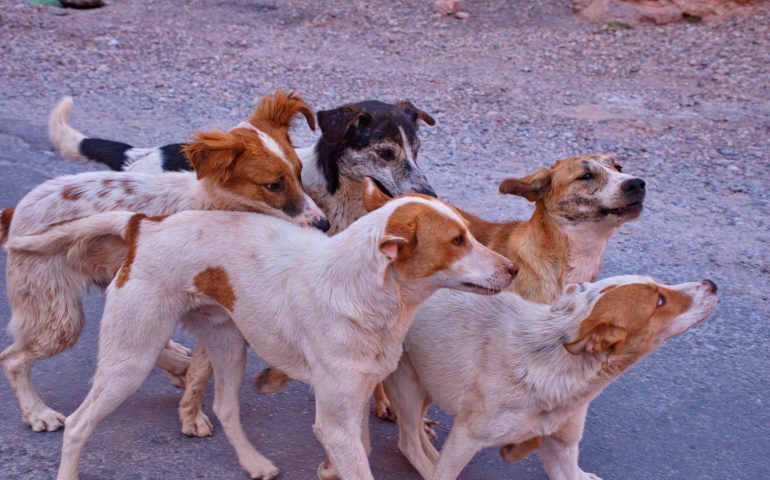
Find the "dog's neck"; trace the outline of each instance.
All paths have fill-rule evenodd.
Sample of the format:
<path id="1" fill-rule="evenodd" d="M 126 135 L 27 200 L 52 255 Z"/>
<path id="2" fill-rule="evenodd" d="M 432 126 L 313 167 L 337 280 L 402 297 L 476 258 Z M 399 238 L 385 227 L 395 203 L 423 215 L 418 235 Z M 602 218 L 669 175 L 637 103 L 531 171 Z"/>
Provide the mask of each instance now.
<path id="1" fill-rule="evenodd" d="M 589 223 L 565 223 L 562 229 L 569 240 L 568 267 L 566 282 L 571 283 L 592 282 L 597 279 L 601 268 L 607 243 L 615 231 L 615 227 L 606 225 L 602 222 L 593 222 Z"/>
<path id="2" fill-rule="evenodd" d="M 327 234 L 333 235 L 345 229 L 357 219 L 366 214 L 361 197 L 361 182 L 346 178 L 340 175 L 338 181 L 334 186 L 330 186 L 320 160 L 318 146 L 296 149 L 296 151 L 303 165 L 302 180 L 305 190 L 326 215 L 330 222 L 331 227 Z"/>
<path id="3" fill-rule="evenodd" d="M 484 220 L 474 215 L 463 212 L 470 223 L 472 233 L 481 243 L 519 264 L 519 272 L 510 289 L 531 300 L 550 304 L 557 299 L 566 283 L 592 281 L 598 276 L 607 243 L 614 230 L 599 223 L 583 224 L 567 224 L 553 217 L 541 202 L 536 202 L 533 214 L 528 220 L 496 223 Z"/>
<path id="4" fill-rule="evenodd" d="M 589 312 L 555 312 L 547 305 L 529 303 L 526 309 L 526 315 L 515 314 L 516 321 L 510 323 L 508 333 L 511 343 L 507 357 L 517 359 L 514 368 L 522 377 L 522 382 L 528 385 L 538 402 L 538 409 L 551 410 L 585 404 L 590 401 L 623 372 L 619 369 L 613 369 L 607 362 L 606 355 L 572 354 L 565 349 L 564 343 L 576 338 L 581 319 Z"/>

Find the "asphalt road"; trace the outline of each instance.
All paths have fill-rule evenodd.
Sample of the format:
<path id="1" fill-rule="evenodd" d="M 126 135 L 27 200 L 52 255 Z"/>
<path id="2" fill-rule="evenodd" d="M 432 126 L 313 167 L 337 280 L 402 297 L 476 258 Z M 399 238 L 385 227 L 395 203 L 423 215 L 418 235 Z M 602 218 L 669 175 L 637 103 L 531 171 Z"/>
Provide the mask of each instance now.
<path id="1" fill-rule="evenodd" d="M 53 154 L 45 135 L 46 113 L 61 95 L 77 93 L 74 123 L 83 130 L 144 145 L 184 139 L 196 128 L 226 127 L 244 118 L 254 97 L 275 87 L 298 86 L 317 109 L 367 97 L 395 100 L 406 96 L 436 115 L 440 125 L 423 131 L 422 165 L 441 196 L 489 218 L 517 218 L 529 213 L 527 202 L 496 195 L 496 183 L 507 175 L 526 173 L 569 153 L 608 151 L 618 154 L 627 171 L 645 177 L 650 193 L 642 219 L 621 229 L 610 245 L 602 275 L 629 273 L 651 274 L 668 283 L 713 278 L 719 285 L 721 304 L 711 320 L 664 346 L 609 387 L 591 406 L 581 450 L 581 467 L 605 479 L 770 480 L 770 328 L 768 236 L 769 114 L 766 70 L 768 9 L 755 18 L 714 26 L 676 26 L 613 32 L 575 20 L 563 2 L 479 2 L 467 23 L 430 17 L 429 9 L 398 1 L 391 5 L 343 2 L 330 7 L 264 3 L 159 1 L 151 5 L 126 1 L 92 12 L 71 12 L 65 17 L 15 4 L 0 14 L 0 207 L 11 206 L 36 185 L 53 176 L 100 168 L 64 160 Z M 245 478 L 217 422 L 215 436 L 203 440 L 182 436 L 175 413 L 180 394 L 157 370 L 137 393 L 99 426 L 81 458 L 82 479 L 122 479 Z M 262 364 L 252 356 L 241 396 L 243 423 L 253 443 L 282 469 L 282 479 L 311 479 L 325 454 L 311 432 L 315 405 L 309 388 L 296 382 L 279 395 L 259 397 L 249 383 Z M 22 424 L 14 396 L 4 378 L 0 382 L 0 479 L 54 478 L 63 434 L 32 432 Z M 68 414 L 86 395 L 94 369 L 101 296 L 95 293 L 86 299 L 88 324 L 76 348 L 38 365 L 32 378 L 48 405 Z M 370 463 L 377 479 L 418 479 L 417 475 L 397 450 L 397 427 L 372 417 L 374 452 Z M 517 465 L 506 465 L 492 448 L 474 457 L 461 479 L 542 479 L 546 476 L 535 454 Z M 434 409 L 442 442 L 452 420 Z M 460 53 L 429 50 L 428 43 L 448 45 Z M 578 39 L 589 53 L 579 55 L 569 48 Z M 0 299 L 0 319 L 10 318 L 5 298 Z M 212 390 L 208 390 L 204 407 L 211 417 Z M 307 143 L 311 135 L 300 130 L 297 143 Z M 519 5 L 524 12 L 519 19 L 508 5 Z M 642 73 L 628 73 L 627 64 L 638 65 Z M 191 347 L 191 337 L 180 333 L 181 340 Z"/>

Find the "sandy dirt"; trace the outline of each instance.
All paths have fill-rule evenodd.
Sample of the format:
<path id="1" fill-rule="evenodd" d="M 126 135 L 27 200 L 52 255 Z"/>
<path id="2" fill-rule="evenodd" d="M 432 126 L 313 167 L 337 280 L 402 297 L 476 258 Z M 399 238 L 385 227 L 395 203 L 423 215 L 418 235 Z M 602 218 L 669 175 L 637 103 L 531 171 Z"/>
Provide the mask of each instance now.
<path id="1" fill-rule="evenodd" d="M 570 1 L 467 1 L 462 7 L 472 15 L 466 20 L 434 16 L 430 1 L 340 1 L 332 2 L 217 0 L 114 1 L 103 9 L 82 11 L 30 7 L 23 2 L 7 0 L 0 7 L 0 207 L 11 206 L 38 183 L 55 176 L 101 168 L 62 159 L 52 152 L 44 131 L 48 112 L 62 94 L 75 96 L 74 124 L 87 133 L 145 146 L 187 139 L 195 129 L 228 128 L 246 117 L 256 97 L 278 88 L 297 88 L 317 110 L 363 99 L 410 100 L 437 118 L 438 125 L 421 129 L 423 147 L 418 158 L 439 195 L 458 205 L 494 220 L 528 216 L 531 206 L 523 199 L 499 196 L 496 185 L 507 176 L 521 176 L 565 156 L 593 152 L 613 152 L 626 170 L 647 180 L 648 198 L 641 220 L 623 227 L 611 242 L 602 274 L 646 273 L 668 283 L 713 278 L 720 286 L 721 305 L 714 317 L 648 358 L 599 396 L 590 409 L 581 454 L 581 467 L 606 479 L 770 479 L 770 369 L 769 126 L 770 4 L 761 5 L 752 16 L 723 22 L 615 29 L 582 21 L 570 12 Z M 180 433 L 175 410 L 180 394 L 156 371 L 140 391 L 98 427 L 82 459 L 82 479 L 240 478 L 244 477 L 220 428 L 210 439 L 188 439 Z M 308 388 L 295 382 L 283 394 L 260 398 L 247 383 L 241 393 L 244 426 L 258 448 L 278 465 L 285 479 L 311 479 L 324 454 L 312 431 L 314 400 Z M 0 384 L 0 478 L 52 478 L 58 462 L 61 433 L 33 433 L 21 424 L 19 410 L 6 381 Z M 76 349 L 39 364 L 33 379 L 50 406 L 70 414 L 84 397 L 94 370 L 101 298 L 93 294 L 87 302 L 89 324 Z M 372 418 L 375 451 L 370 462 L 377 479 L 419 478 L 398 452 L 396 426 Z M 546 476 L 535 455 L 516 465 L 506 465 L 492 448 L 474 458 L 462 479 L 542 479 Z M 294 134 L 295 143 L 306 146 L 315 137 L 300 127 Z M 436 410 L 442 442 L 452 420 Z M 10 312 L 0 299 L 0 318 L 6 321 Z M 251 358 L 248 379 L 262 366 Z M 206 410 L 210 415 L 211 391 L 207 392 Z"/>

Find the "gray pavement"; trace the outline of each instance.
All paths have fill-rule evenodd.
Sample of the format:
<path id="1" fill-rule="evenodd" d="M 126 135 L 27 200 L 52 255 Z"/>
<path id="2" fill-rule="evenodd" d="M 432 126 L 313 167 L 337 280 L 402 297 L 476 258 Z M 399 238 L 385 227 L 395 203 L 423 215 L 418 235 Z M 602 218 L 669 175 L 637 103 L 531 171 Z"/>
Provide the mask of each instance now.
<path id="1" fill-rule="evenodd" d="M 713 318 L 657 351 L 611 386 L 591 405 L 581 452 L 581 466 L 605 479 L 770 480 L 770 258 L 768 240 L 770 158 L 767 65 L 770 17 L 766 3 L 754 16 L 718 24 L 677 25 L 618 31 L 576 20 L 564 1 L 467 1 L 471 16 L 466 22 L 432 17 L 428 2 L 363 2 L 131 1 L 88 12 L 53 12 L 10 1 L 0 5 L 0 206 L 13 206 L 26 192 L 49 177 L 100 168 L 63 159 L 51 152 L 45 133 L 46 115 L 60 95 L 75 94 L 74 124 L 86 132 L 143 145 L 186 139 L 196 128 L 227 127 L 245 118 L 255 97 L 279 87 L 297 87 L 317 110 L 365 98 L 408 99 L 435 115 L 440 125 L 422 130 L 421 162 L 441 197 L 492 219 L 524 217 L 531 209 L 523 200 L 498 196 L 496 184 L 506 176 L 522 175 L 566 155 L 599 151 L 615 153 L 627 171 L 647 179 L 649 196 L 642 219 L 621 229 L 610 245 L 602 275 L 648 273 L 667 283 L 711 278 L 719 284 L 721 304 Z M 213 438 L 192 440 L 181 435 L 175 411 L 181 393 L 156 371 L 137 393 L 98 427 L 81 460 L 81 479 L 245 478 L 217 422 Z M 279 395 L 258 397 L 249 383 L 262 364 L 252 356 L 241 394 L 243 423 L 252 441 L 280 467 L 283 479 L 315 479 L 315 468 L 325 455 L 311 432 L 315 404 L 309 388 L 296 382 Z M 0 382 L 0 479 L 54 478 L 62 433 L 34 433 L 22 425 L 14 396 L 4 378 Z M 94 367 L 102 297 L 95 293 L 87 298 L 88 325 L 75 349 L 39 364 L 32 378 L 49 405 L 67 414 L 74 410 L 86 394 Z M 418 479 L 396 448 L 396 426 L 372 418 L 373 454 L 370 463 L 377 479 Z M 505 465 L 492 448 L 475 457 L 461 479 L 545 479 L 545 473 L 535 455 L 516 465 Z M 452 420 L 434 409 L 442 442 Z M 294 141 L 306 145 L 313 136 L 300 128 Z M 0 317 L 5 322 L 10 314 L 5 298 L 0 299 Z M 179 339 L 191 346 L 191 337 L 180 332 Z M 204 399 L 209 416 L 212 391 Z"/>

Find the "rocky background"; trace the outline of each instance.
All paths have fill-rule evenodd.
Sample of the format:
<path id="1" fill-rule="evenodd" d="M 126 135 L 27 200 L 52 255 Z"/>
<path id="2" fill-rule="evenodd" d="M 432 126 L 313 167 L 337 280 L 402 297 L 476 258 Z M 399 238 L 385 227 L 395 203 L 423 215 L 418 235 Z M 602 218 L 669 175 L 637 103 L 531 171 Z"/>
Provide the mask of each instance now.
<path id="1" fill-rule="evenodd" d="M 769 244 L 770 110 L 768 78 L 770 8 L 766 2 L 752 4 L 750 13 L 719 19 L 654 26 L 621 19 L 585 21 L 567 0 L 463 1 L 464 20 L 435 14 L 431 1 L 372 1 L 122 0 L 94 10 L 59 9 L 6 0 L 0 9 L 0 206 L 13 206 L 29 189 L 52 176 L 98 169 L 96 164 L 76 164 L 53 153 L 45 135 L 47 114 L 62 94 L 75 96 L 74 125 L 88 133 L 144 146 L 187 139 L 195 129 L 227 128 L 247 117 L 255 98 L 277 88 L 297 88 L 317 110 L 371 97 L 391 101 L 407 98 L 436 117 L 438 126 L 422 128 L 421 164 L 441 197 L 491 219 L 523 218 L 532 210 L 526 200 L 498 195 L 497 184 L 506 176 L 523 175 L 565 156 L 590 152 L 612 152 L 625 169 L 647 180 L 648 198 L 642 219 L 621 229 L 610 244 L 603 274 L 644 273 L 670 283 L 710 278 L 719 283 L 721 303 L 716 316 L 655 353 L 614 384 L 590 408 L 580 465 L 606 479 L 770 479 L 770 347 L 770 251 Z M 241 470 L 220 428 L 210 439 L 189 439 L 180 434 L 175 410 L 180 394 L 156 371 L 140 391 L 100 426 L 83 455 L 81 479 L 240 478 Z M 255 444 L 281 468 L 285 479 L 311 479 L 324 453 L 312 433 L 314 401 L 307 387 L 297 383 L 274 397 L 259 397 L 247 383 L 241 394 L 244 425 Z M 52 478 L 57 465 L 62 433 L 34 433 L 23 426 L 10 386 L 2 379 L 0 389 L 0 478 Z M 83 399 L 94 369 L 101 297 L 93 294 L 88 303 L 89 324 L 76 349 L 39 365 L 34 378 L 48 404 L 69 414 Z M 373 419 L 373 469 L 378 479 L 417 479 L 417 475 L 396 450 L 396 426 Z M 505 465 L 492 448 L 477 456 L 461 477 L 470 480 L 492 478 L 545 479 L 535 454 L 518 465 Z M 300 127 L 293 136 L 298 145 L 310 144 L 314 134 Z M 452 419 L 435 410 L 442 442 Z M 0 318 L 9 318 L 8 304 L 0 300 Z M 252 357 L 249 378 L 262 366 Z M 205 406 L 210 415 L 211 391 Z"/>

